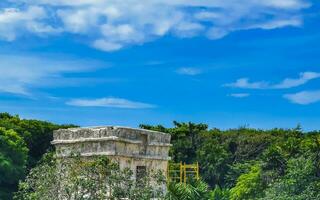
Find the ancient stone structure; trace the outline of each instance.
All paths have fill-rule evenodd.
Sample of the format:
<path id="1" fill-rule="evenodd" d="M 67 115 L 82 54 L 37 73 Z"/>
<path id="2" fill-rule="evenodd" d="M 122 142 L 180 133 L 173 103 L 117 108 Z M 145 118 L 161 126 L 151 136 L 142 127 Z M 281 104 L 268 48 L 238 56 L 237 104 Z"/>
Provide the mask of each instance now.
<path id="1" fill-rule="evenodd" d="M 136 129 L 124 127 L 112 126 L 105 126 L 103 127 L 71 128 L 54 131 L 54 139 L 52 142 L 56 148 L 57 155 L 61 157 L 69 156 L 72 152 L 80 153 L 81 156 L 85 157 L 89 157 L 97 155 L 104 155 L 116 162 L 118 162 L 121 169 L 128 167 L 133 171 L 135 177 L 137 177 L 141 171 L 152 170 L 162 170 L 165 174 L 167 171 L 168 160 L 170 160 L 168 153 L 170 146 L 170 140 L 171 138 L 169 134 L 141 129 Z"/>

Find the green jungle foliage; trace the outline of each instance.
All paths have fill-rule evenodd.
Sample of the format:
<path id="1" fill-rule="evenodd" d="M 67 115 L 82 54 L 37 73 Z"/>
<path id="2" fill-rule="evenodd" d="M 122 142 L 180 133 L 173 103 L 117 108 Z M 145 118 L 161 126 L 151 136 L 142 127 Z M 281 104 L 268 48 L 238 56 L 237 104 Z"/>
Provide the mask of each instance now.
<path id="1" fill-rule="evenodd" d="M 110 162 L 106 157 L 97 157 L 89 159 L 83 159 L 79 156 L 75 155 L 67 159 L 58 159 L 49 152 L 44 158 L 36 167 L 32 169 L 26 179 L 19 184 L 19 191 L 14 195 L 14 200 L 59 200 L 63 199 L 74 200 L 118 200 L 122 199 L 139 200 L 148 200 L 155 198 L 160 200 L 165 198 L 163 188 L 166 184 L 166 180 L 161 172 L 148 171 L 146 176 L 137 182 L 134 181 L 131 169 L 120 169 L 118 164 Z"/>
<path id="2" fill-rule="evenodd" d="M 171 183 L 168 187 L 170 193 L 164 198 L 171 199 L 250 200 L 320 200 L 320 132 L 316 131 L 310 132 L 303 132 L 299 126 L 293 129 L 279 129 L 263 130 L 244 127 L 229 130 L 209 129 L 206 124 L 184 123 L 174 122 L 174 126 L 169 128 L 159 125 L 155 126 L 141 125 L 141 128 L 165 132 L 172 135 L 172 147 L 169 153 L 174 162 L 183 162 L 190 163 L 199 162 L 202 181 L 189 183 L 188 185 Z M 37 188 L 36 184 L 38 175 L 49 176 L 48 172 L 55 169 L 48 165 L 44 165 L 46 158 L 39 162 L 43 154 L 51 150 L 52 130 L 69 127 L 69 125 L 61 126 L 36 120 L 22 120 L 17 116 L 12 116 L 6 113 L 1 113 L 0 121 L 0 199 L 6 200 L 11 198 L 12 191 L 17 190 L 18 180 L 22 181 L 19 186 L 20 190 L 16 195 L 16 199 L 32 199 L 39 200 L 39 189 L 46 189 L 45 185 Z M 147 200 L 150 196 L 150 187 L 142 190 L 132 191 L 132 194 L 142 193 L 146 195 Z M 26 180 L 25 175 L 33 168 L 29 174 Z M 47 171 L 48 173 L 42 173 L 41 169 Z M 117 174 L 123 176 L 127 174 Z M 22 198 L 21 194 L 26 196 Z"/>
<path id="3" fill-rule="evenodd" d="M 0 113 L 0 200 L 12 199 L 13 192 L 16 191 L 19 181 L 24 179 L 25 175 L 30 169 L 34 167 L 44 154 L 52 148 L 51 143 L 53 130 L 63 128 L 72 127 L 72 125 L 58 125 L 47 122 L 36 120 L 28 120 L 20 119 L 19 116 L 13 116 L 7 113 Z"/>
<path id="4" fill-rule="evenodd" d="M 161 171 L 149 171 L 143 178 L 136 182 L 133 178 L 133 172 L 129 169 L 120 169 L 116 163 L 111 162 L 105 157 L 98 156 L 88 159 L 84 159 L 79 156 L 75 155 L 66 159 L 59 159 L 54 156 L 52 152 L 45 155 L 41 162 L 34 168 L 30 172 L 25 180 L 19 184 L 19 191 L 15 193 L 14 200 L 59 200 L 63 199 L 74 200 L 121 200 L 125 199 L 136 200 L 148 200 L 152 199 L 163 200 L 206 200 L 210 198 L 210 191 L 208 185 L 202 181 L 194 181 L 188 184 L 180 183 L 177 184 L 172 182 L 168 185 L 168 193 L 163 192 L 166 185 L 166 179 Z"/>
<path id="5" fill-rule="evenodd" d="M 300 125 L 293 129 L 280 129 L 262 130 L 243 127 L 229 130 L 209 129 L 206 124 L 184 123 L 174 122 L 174 127 L 168 128 L 161 126 L 140 125 L 141 128 L 165 132 L 171 134 L 173 145 L 170 152 L 174 162 L 181 162 L 192 163 L 198 161 L 201 169 L 201 177 L 208 184 L 211 189 L 211 193 L 210 197 L 205 199 L 220 200 L 319 200 L 320 198 L 320 132 L 316 131 L 310 132 L 302 132 Z"/>

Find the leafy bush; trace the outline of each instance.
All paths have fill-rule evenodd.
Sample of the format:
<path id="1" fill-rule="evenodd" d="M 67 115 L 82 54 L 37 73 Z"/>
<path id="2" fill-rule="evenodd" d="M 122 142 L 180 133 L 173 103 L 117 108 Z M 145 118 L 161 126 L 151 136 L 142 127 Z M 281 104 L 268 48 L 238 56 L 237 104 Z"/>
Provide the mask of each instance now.
<path id="1" fill-rule="evenodd" d="M 126 198 L 133 200 L 148 200 L 152 198 L 163 198 L 165 179 L 159 172 L 149 172 L 148 176 L 141 180 L 144 184 L 140 184 L 134 181 L 132 171 L 125 169 L 121 170 L 117 164 L 109 161 L 106 157 L 95 157 L 87 159 L 76 156 L 68 158 L 59 159 L 49 153 L 40 164 L 31 170 L 25 181 L 19 183 L 19 190 L 16 194 L 14 200 L 59 200 L 63 199 L 88 200 L 97 200 L 114 199 L 114 200 Z"/>
<path id="2" fill-rule="evenodd" d="M 258 165 L 260 164 L 256 164 L 251 167 L 251 168 L 249 172 L 241 175 L 237 180 L 235 187 L 233 187 L 230 191 L 230 200 L 249 199 L 256 199 L 261 195 L 263 188 L 263 183 L 261 180 L 261 172 L 262 174 L 261 167 Z"/>
<path id="3" fill-rule="evenodd" d="M 10 199 L 12 191 L 16 190 L 16 186 L 20 179 L 24 176 L 26 167 L 28 150 L 24 141 L 15 131 L 11 130 L 7 130 L 3 128 L 0 128 L 0 199 Z"/>
<path id="4" fill-rule="evenodd" d="M 168 188 L 168 193 L 166 197 L 167 200 L 196 200 L 194 199 L 201 200 L 207 200 L 210 198 L 210 194 L 208 185 L 204 182 L 200 180 L 199 181 L 195 181 L 191 183 L 187 184 L 181 183 L 175 183 L 173 182 L 169 183 Z"/>
<path id="5" fill-rule="evenodd" d="M 48 151 L 53 148 L 50 143 L 53 131 L 60 128 L 72 127 L 72 125 L 58 125 L 47 122 L 36 120 L 30 120 L 20 119 L 19 116 L 13 116 L 7 113 L 0 113 L 0 199 L 5 200 L 12 199 L 12 192 L 16 191 L 19 180 L 23 180 L 26 172 L 36 165 L 40 158 Z"/>

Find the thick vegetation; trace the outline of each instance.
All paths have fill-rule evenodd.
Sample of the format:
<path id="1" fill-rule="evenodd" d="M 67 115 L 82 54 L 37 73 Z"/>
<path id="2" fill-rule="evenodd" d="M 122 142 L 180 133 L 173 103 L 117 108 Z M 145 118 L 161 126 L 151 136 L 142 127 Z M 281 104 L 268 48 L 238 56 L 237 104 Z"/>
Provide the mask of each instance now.
<path id="1" fill-rule="evenodd" d="M 132 178 L 133 174 L 131 170 L 127 169 L 120 169 L 117 164 L 110 162 L 106 157 L 97 157 L 85 160 L 76 155 L 67 159 L 56 159 L 51 153 L 47 154 L 39 165 L 32 169 L 24 182 L 20 183 L 19 189 L 14 198 L 16 200 L 58 200 L 64 199 L 73 200 L 104 200 L 108 199 L 113 200 L 123 199 L 138 200 L 148 200 L 153 198 L 164 199 L 163 187 L 165 187 L 165 177 L 159 172 L 149 171 L 147 176 L 137 182 Z"/>
<path id="2" fill-rule="evenodd" d="M 36 120 L 28 120 L 20 119 L 19 116 L 13 116 L 7 113 L 0 113 L 0 200 L 12 199 L 12 194 L 17 188 L 19 180 L 24 179 L 26 173 L 40 160 L 44 153 L 50 150 L 51 147 L 50 142 L 52 139 L 52 131 L 61 128 L 69 127 L 72 125 L 65 125 L 61 126 L 47 122 Z"/>
<path id="3" fill-rule="evenodd" d="M 173 146 L 170 152 L 174 162 L 184 161 L 188 163 L 198 161 L 200 164 L 202 177 L 210 186 L 213 190 L 211 193 L 211 199 L 249 200 L 254 199 L 268 200 L 272 199 L 283 200 L 313 200 L 320 199 L 320 132 L 313 132 L 303 133 L 300 127 L 293 129 L 283 129 L 261 130 L 246 128 L 233 129 L 224 131 L 217 129 L 208 130 L 208 126 L 204 124 L 184 123 L 180 123 L 174 122 L 174 128 L 166 128 L 162 126 L 156 126 L 140 125 L 143 128 L 166 132 L 172 135 L 172 142 Z"/>
<path id="4" fill-rule="evenodd" d="M 171 134 L 173 146 L 169 152 L 174 162 L 183 162 L 190 163 L 199 162 L 203 181 L 191 183 L 187 185 L 171 183 L 168 187 L 170 192 L 163 198 L 177 199 L 248 200 L 254 199 L 267 200 L 277 199 L 282 200 L 313 200 L 320 199 L 320 132 L 303 132 L 299 127 L 292 129 L 275 129 L 267 130 L 251 129 L 246 127 L 227 130 L 211 129 L 205 124 L 183 123 L 174 122 L 174 126 L 170 128 L 160 126 L 141 125 L 142 128 L 160 131 Z M 26 180 L 20 183 L 20 190 L 16 195 L 16 199 L 39 199 L 39 195 L 44 199 L 46 193 L 42 189 L 51 187 L 54 192 L 54 177 L 49 174 L 55 170 L 54 165 L 45 164 L 52 162 L 47 156 L 39 163 L 40 158 L 51 148 L 52 131 L 59 128 L 68 127 L 35 120 L 22 120 L 18 117 L 3 113 L 0 118 L 0 199 L 11 199 L 10 195 L 17 187 L 18 180 Z M 136 190 L 134 186 L 125 190 L 134 196 L 146 194 L 145 199 L 150 198 L 151 193 L 155 193 L 153 188 L 144 188 Z M 96 162 L 84 166 L 76 172 L 84 172 L 90 169 L 88 173 L 96 173 L 102 161 L 98 159 Z M 79 186 L 73 184 L 84 182 L 79 179 L 85 175 L 79 175 L 67 187 L 75 189 Z M 93 185 L 97 183 L 86 179 L 91 192 L 95 192 Z M 119 177 L 127 176 L 129 172 L 122 172 L 125 174 L 115 174 Z M 41 182 L 41 180 L 53 178 L 51 182 Z M 119 197 L 125 192 L 119 187 Z M 26 179 L 24 174 L 33 168 Z M 43 179 L 38 179 L 39 175 L 48 176 Z"/>

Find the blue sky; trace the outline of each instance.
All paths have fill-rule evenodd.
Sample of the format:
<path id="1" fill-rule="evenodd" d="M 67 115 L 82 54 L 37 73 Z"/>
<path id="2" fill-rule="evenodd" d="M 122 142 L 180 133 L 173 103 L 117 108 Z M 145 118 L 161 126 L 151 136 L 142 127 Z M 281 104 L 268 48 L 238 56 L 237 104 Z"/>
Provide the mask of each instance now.
<path id="1" fill-rule="evenodd" d="M 153 0 L 146 2 L 135 0 L 122 1 L 102 0 L 8 0 L 0 2 L 0 110 L 20 115 L 25 118 L 35 118 L 61 123 L 72 123 L 84 126 L 103 125 L 121 125 L 137 127 L 140 123 L 171 125 L 173 120 L 209 123 L 210 127 L 227 128 L 234 128 L 245 125 L 262 129 L 277 127 L 291 128 L 300 123 L 305 130 L 320 129 L 320 25 L 320 7 L 315 1 L 301 0 L 252 0 L 238 1 L 206 0 L 202 1 L 188 0 Z"/>

